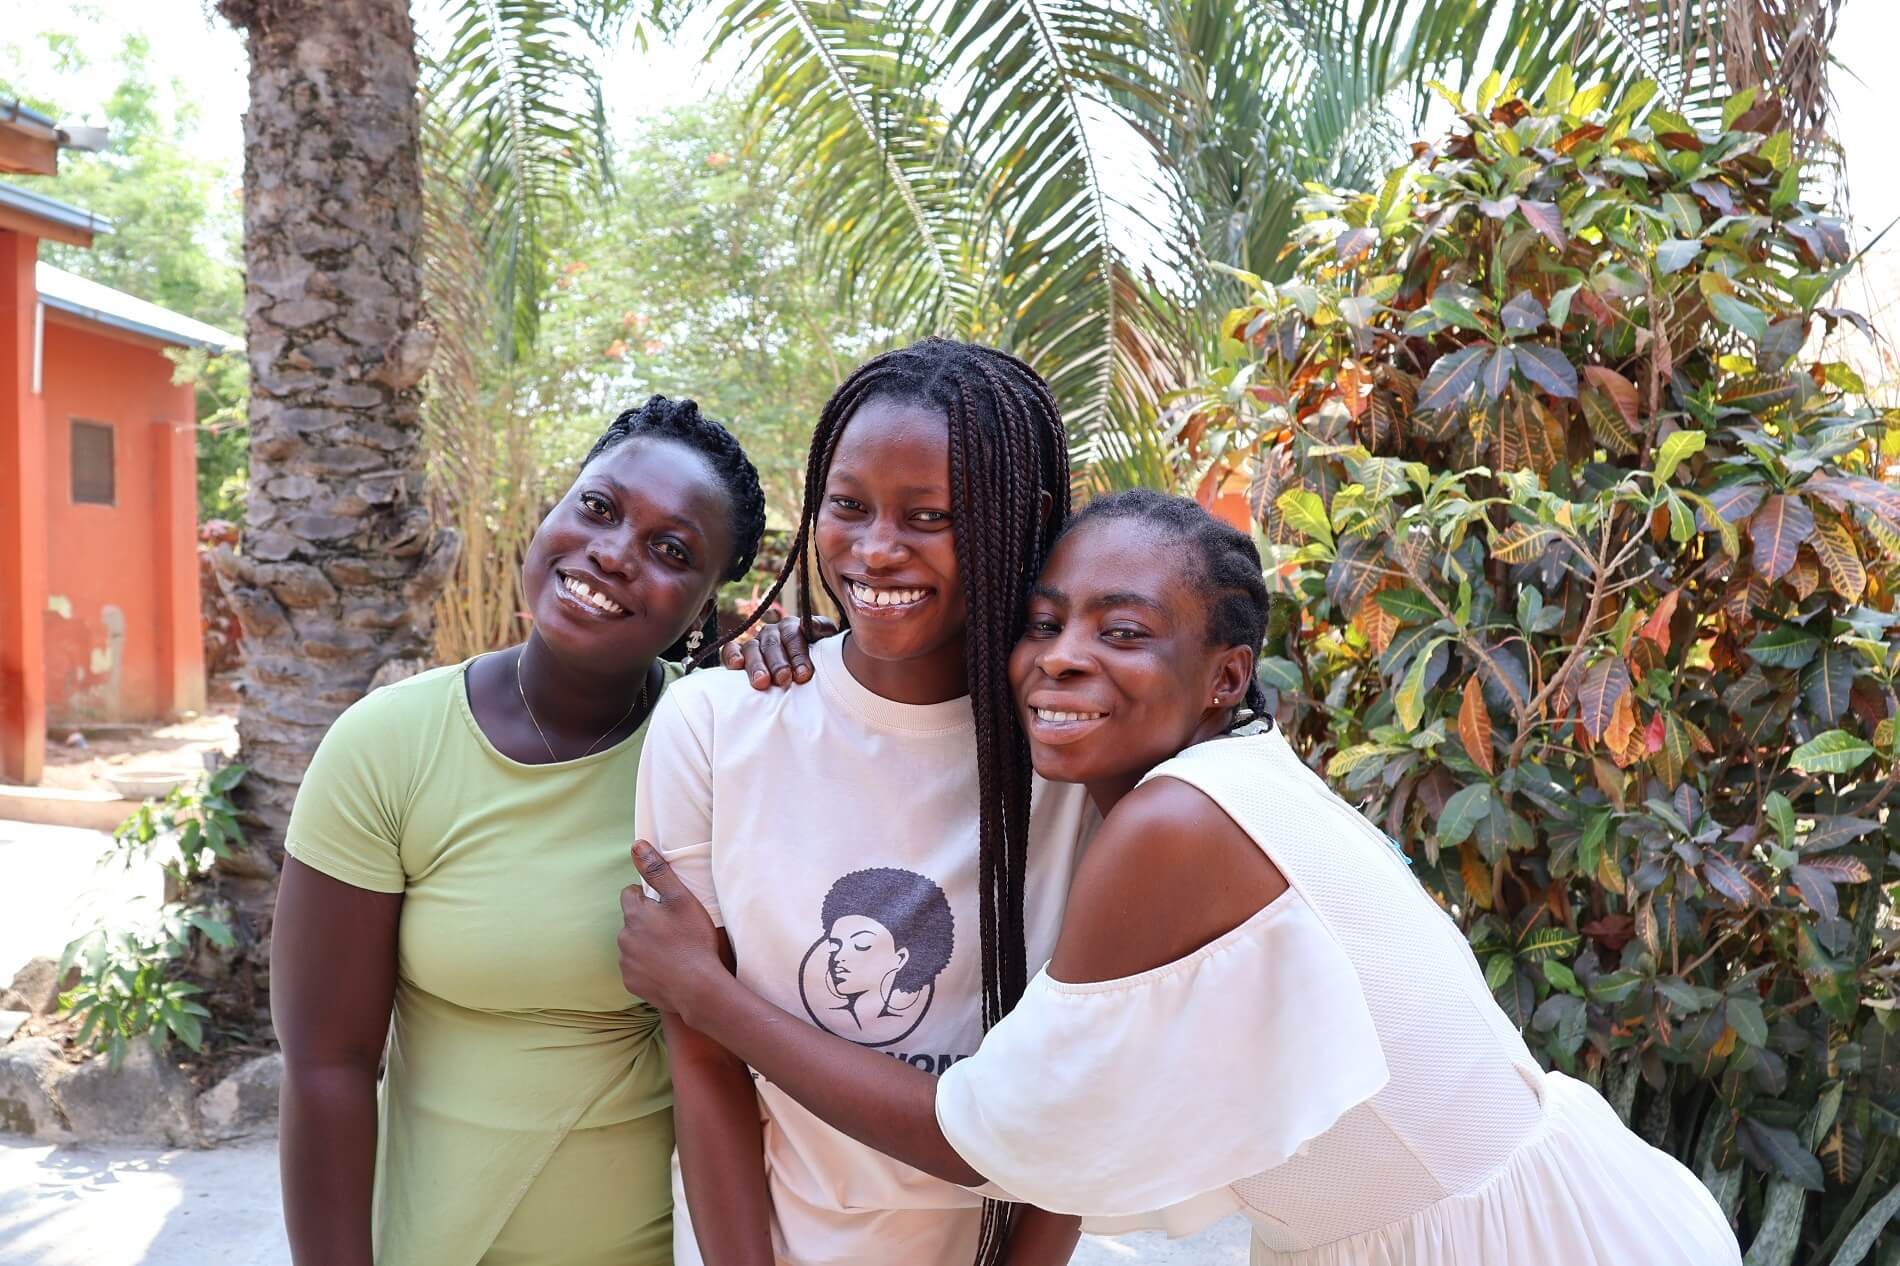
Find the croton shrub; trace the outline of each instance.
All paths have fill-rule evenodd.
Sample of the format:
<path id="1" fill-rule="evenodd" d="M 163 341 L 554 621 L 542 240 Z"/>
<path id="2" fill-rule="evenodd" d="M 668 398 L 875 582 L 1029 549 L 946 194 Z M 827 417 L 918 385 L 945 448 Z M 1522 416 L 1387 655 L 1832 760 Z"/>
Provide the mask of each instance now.
<path id="1" fill-rule="evenodd" d="M 1192 404 L 1205 453 L 1245 470 L 1279 607 L 1261 669 L 1289 735 L 1314 764 L 1408 851 L 1424 884 L 1462 921 L 1499 1001 L 1548 1063 L 1596 1083 L 1633 1126 L 1695 1167 L 1735 1221 L 1753 1265 L 1900 1260 L 1900 1235 L 1882 1229 L 1900 1206 L 1900 1030 L 1894 1011 L 1900 828 L 1887 818 L 1895 765 L 1900 489 L 1883 472 L 1900 450 L 1900 422 L 1868 408 L 1853 370 L 1817 351 L 1866 323 L 1825 303 L 1850 260 L 1844 225 L 1803 201 L 1802 165 L 1772 103 L 1738 95 L 1715 131 L 1657 107 L 1647 86 L 1615 101 L 1562 75 L 1538 104 L 1489 84 L 1442 143 L 1423 145 L 1372 194 L 1312 191 L 1291 283 L 1249 282 L 1255 300 L 1227 318 L 1228 361 Z"/>

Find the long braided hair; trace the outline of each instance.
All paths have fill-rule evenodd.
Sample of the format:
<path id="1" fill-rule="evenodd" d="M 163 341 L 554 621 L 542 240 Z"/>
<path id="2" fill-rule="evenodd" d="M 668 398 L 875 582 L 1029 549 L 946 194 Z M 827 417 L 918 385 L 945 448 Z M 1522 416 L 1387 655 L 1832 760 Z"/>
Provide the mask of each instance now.
<path id="1" fill-rule="evenodd" d="M 1031 790 L 1031 762 L 1007 676 L 1007 659 L 1025 624 L 1029 591 L 1069 512 L 1069 477 L 1066 441 L 1057 405 L 1045 382 L 1024 362 L 995 348 L 932 337 L 871 359 L 850 375 L 825 404 L 811 442 L 801 517 L 785 567 L 755 611 L 753 620 L 769 607 L 794 572 L 798 578 L 801 615 L 809 638 L 813 570 L 808 549 L 839 438 L 855 412 L 872 398 L 942 410 L 948 425 L 949 479 L 956 557 L 969 612 L 965 651 L 975 729 L 979 792 L 979 927 L 982 949 L 983 1017 L 986 1030 L 1001 1020 L 1021 997 L 1028 981 L 1024 905 Z M 999 1262 L 1008 1240 L 1010 1206 L 985 1201 L 977 1266 Z M 846 606 L 825 586 L 840 611 Z"/>
<path id="2" fill-rule="evenodd" d="M 617 416 L 593 445 L 579 468 L 583 470 L 599 456 L 634 438 L 662 438 L 681 443 L 703 457 L 726 490 L 733 548 L 719 579 L 726 584 L 742 578 L 752 567 L 766 524 L 765 501 L 757 470 L 731 432 L 717 420 L 701 414 L 696 401 L 655 394 L 637 408 L 629 408 Z M 709 661 L 730 638 L 720 638 L 716 603 L 699 629 L 705 644 L 695 651 L 687 650 L 691 630 L 663 653 L 663 658 L 701 664 Z"/>

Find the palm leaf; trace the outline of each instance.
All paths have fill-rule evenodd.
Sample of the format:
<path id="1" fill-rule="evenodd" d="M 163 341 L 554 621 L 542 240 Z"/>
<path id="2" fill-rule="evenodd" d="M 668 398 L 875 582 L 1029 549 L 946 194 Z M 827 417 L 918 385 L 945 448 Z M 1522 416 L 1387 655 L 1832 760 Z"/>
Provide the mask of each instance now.
<path id="1" fill-rule="evenodd" d="M 505 362 L 534 340 L 541 297 L 551 277 L 547 228 L 579 191 L 610 177 L 596 57 L 603 41 L 616 36 L 636 7 L 630 0 L 444 0 L 422 52 L 424 94 L 444 121 L 435 138 L 441 150 L 432 158 L 450 182 L 459 183 L 475 224 L 499 310 L 510 315 L 497 348 Z"/>
<path id="2" fill-rule="evenodd" d="M 988 251 L 976 223 L 977 186 L 951 137 L 942 111 L 931 97 L 931 38 L 885 8 L 794 0 L 744 0 L 728 9 L 714 46 L 742 37 L 751 47 L 751 66 L 758 76 L 753 109 L 756 145 L 783 169 L 797 173 L 804 213 L 802 226 L 822 271 L 837 282 L 846 300 L 861 306 L 874 321 L 913 333 L 963 334 L 983 324 L 989 309 Z"/>

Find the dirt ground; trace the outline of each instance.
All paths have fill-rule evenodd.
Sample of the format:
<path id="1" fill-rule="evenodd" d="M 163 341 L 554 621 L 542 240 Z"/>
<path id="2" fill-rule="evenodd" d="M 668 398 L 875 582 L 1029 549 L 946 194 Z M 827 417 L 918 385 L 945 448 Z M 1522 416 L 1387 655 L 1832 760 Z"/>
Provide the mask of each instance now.
<path id="1" fill-rule="evenodd" d="M 236 753 L 237 696 L 228 677 L 209 682 L 206 710 L 170 724 L 145 726 L 119 724 L 62 728 L 49 732 L 41 785 L 62 790 L 97 791 L 120 794 L 104 776 L 107 770 L 197 772 L 205 767 L 205 752 L 218 751 L 228 758 Z"/>

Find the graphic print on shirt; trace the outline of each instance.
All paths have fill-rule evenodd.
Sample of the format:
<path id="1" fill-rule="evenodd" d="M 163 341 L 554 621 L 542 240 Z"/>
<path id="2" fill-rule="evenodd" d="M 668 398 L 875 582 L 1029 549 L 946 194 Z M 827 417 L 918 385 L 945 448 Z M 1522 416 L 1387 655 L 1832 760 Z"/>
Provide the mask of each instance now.
<path id="1" fill-rule="evenodd" d="M 830 886 L 819 913 L 820 934 L 799 964 L 799 992 L 810 1019 L 825 1031 L 869 1047 L 889 1046 L 914 1032 L 930 1008 L 937 977 L 952 958 L 955 941 L 954 915 L 942 888 L 922 874 L 896 868 L 869 868 L 847 873 Z"/>

